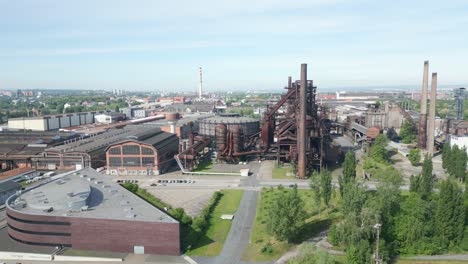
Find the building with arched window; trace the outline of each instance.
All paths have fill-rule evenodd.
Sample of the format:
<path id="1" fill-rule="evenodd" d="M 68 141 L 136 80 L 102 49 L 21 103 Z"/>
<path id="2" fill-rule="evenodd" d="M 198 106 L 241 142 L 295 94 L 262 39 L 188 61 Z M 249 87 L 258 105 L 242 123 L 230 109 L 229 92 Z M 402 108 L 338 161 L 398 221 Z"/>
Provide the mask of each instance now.
<path id="1" fill-rule="evenodd" d="M 174 134 L 160 131 L 147 137 L 142 138 L 132 137 L 108 146 L 106 152 L 107 173 L 113 175 L 158 175 L 163 173 L 169 169 L 174 164 L 174 157 L 178 152 L 179 138 Z"/>

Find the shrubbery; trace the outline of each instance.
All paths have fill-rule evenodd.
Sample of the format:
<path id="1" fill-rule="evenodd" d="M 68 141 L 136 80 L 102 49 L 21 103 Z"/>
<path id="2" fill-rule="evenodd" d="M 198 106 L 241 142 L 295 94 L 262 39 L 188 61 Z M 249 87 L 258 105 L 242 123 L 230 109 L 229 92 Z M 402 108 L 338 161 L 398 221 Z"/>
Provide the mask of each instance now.
<path id="1" fill-rule="evenodd" d="M 138 184 L 130 183 L 124 183 L 122 186 L 158 208 L 163 209 L 168 209 L 167 213 L 181 223 L 180 228 L 182 248 L 183 251 L 190 249 L 192 244 L 193 244 L 201 238 L 209 227 L 209 220 L 211 215 L 223 194 L 218 191 L 214 193 L 207 206 L 202 211 L 199 216 L 198 216 L 193 219 L 188 215 L 185 212 L 183 208 L 177 208 L 173 209 L 168 205 L 145 190 L 138 187 Z"/>

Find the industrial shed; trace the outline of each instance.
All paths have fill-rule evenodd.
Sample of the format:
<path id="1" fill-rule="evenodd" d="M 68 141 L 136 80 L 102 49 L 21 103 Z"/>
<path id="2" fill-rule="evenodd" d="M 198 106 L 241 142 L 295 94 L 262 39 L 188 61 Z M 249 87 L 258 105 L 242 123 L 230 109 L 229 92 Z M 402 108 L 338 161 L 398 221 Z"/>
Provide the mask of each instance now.
<path id="1" fill-rule="evenodd" d="M 107 173 L 113 175 L 158 175 L 163 173 L 169 169 L 174 163 L 173 157 L 178 153 L 179 146 L 179 138 L 174 134 L 165 132 L 158 130 L 158 132 L 148 137 L 137 137 L 129 138 L 111 145 L 106 150 L 106 155 Z"/>

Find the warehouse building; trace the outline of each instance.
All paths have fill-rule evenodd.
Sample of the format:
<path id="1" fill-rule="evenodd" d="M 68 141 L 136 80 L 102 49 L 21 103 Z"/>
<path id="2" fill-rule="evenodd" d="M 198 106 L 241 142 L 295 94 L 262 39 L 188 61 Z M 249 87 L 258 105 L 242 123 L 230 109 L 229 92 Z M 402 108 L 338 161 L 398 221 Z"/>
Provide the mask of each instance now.
<path id="1" fill-rule="evenodd" d="M 174 163 L 174 155 L 178 154 L 179 146 L 179 142 L 178 138 L 175 134 L 164 132 L 159 129 L 153 129 L 155 133 L 132 137 L 110 145 L 106 150 L 106 155 L 107 173 L 113 175 L 158 175 L 163 173 L 169 169 Z"/>
<path id="2" fill-rule="evenodd" d="M 41 157 L 35 158 L 33 159 L 35 168 L 52 170 L 59 169 L 80 169 L 88 167 L 97 168 L 102 167 L 106 165 L 106 149 L 108 146 L 126 139 L 133 138 L 147 138 L 160 132 L 160 128 L 138 125 L 128 125 L 127 127 L 121 128 L 110 129 L 104 133 L 85 138 L 80 138 L 66 143 L 66 144 L 46 149 Z"/>
<path id="3" fill-rule="evenodd" d="M 8 120 L 8 128 L 11 129 L 29 130 L 36 131 L 43 131 L 58 130 L 58 129 L 87 124 L 91 124 L 95 122 L 95 115 L 99 114 L 99 112 L 82 112 L 80 113 L 76 113 L 56 115 L 51 115 L 36 117 L 30 117 L 12 118 Z"/>
<path id="4" fill-rule="evenodd" d="M 52 177 L 49 182 L 13 195 L 6 200 L 7 230 L 11 239 L 19 243 L 43 246 L 61 246 L 81 250 L 107 251 L 129 253 L 136 253 L 174 255 L 180 255 L 179 223 L 165 213 L 136 196 L 107 177 L 89 168 L 83 170 L 67 173 Z"/>

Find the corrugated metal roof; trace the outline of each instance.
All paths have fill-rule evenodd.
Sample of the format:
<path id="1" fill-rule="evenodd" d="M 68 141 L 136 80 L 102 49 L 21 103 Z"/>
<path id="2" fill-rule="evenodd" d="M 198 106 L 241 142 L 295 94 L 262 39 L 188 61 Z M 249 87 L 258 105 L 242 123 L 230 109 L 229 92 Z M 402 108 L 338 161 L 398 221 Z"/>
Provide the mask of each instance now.
<path id="1" fill-rule="evenodd" d="M 11 180 L 7 181 L 0 183 L 0 193 L 6 192 L 14 190 L 18 190 L 21 189 L 21 185 L 14 181 Z"/>

